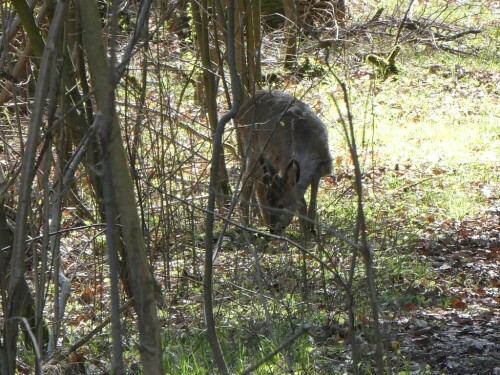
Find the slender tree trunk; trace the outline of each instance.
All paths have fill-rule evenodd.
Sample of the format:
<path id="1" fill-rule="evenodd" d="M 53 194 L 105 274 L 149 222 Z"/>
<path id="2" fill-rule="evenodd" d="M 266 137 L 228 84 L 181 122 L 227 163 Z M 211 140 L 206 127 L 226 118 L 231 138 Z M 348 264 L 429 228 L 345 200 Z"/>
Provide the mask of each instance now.
<path id="1" fill-rule="evenodd" d="M 209 27 L 207 10 L 208 8 L 208 0 L 201 0 L 201 5 L 196 1 L 192 1 L 193 17 L 196 33 L 196 40 L 201 56 L 203 68 L 203 83 L 204 103 L 208 113 L 208 117 L 213 134 L 215 134 L 218 121 L 217 102 L 217 86 L 215 73 L 217 69 L 210 56 Z M 218 160 L 218 166 L 219 174 L 216 188 L 218 194 L 225 202 L 229 202 L 231 194 L 231 189 L 223 149 L 220 150 L 221 154 Z"/>
<path id="2" fill-rule="evenodd" d="M 247 18 L 246 21 L 246 33 L 247 41 L 246 48 L 248 72 L 248 88 L 250 93 L 252 93 L 254 89 L 259 89 L 262 75 L 261 68 L 260 50 L 261 46 L 261 0 L 250 0 L 250 5 L 246 13 Z"/>
<path id="3" fill-rule="evenodd" d="M 363 257 L 365 269 L 367 286 L 369 291 L 370 302 L 372 311 L 374 340 L 376 344 L 375 359 L 377 365 L 377 369 L 376 373 L 380 375 L 384 374 L 384 355 L 382 331 L 379 314 L 379 304 L 375 281 L 375 273 L 373 253 L 368 241 L 367 224 L 364 209 L 363 181 L 360 163 L 358 155 L 353 119 L 349 99 L 348 91 L 346 85 L 335 76 L 336 79 L 342 89 L 343 96 L 343 100 L 346 106 L 347 116 L 347 121 L 342 117 L 342 122 L 345 134 L 354 166 L 355 176 L 355 189 L 357 197 L 357 214 L 356 231 L 355 235 L 357 244 L 359 239 L 359 250 Z M 338 112 L 341 113 L 337 103 L 336 102 Z"/>
<path id="4" fill-rule="evenodd" d="M 235 3 L 239 7 L 235 9 L 236 52 L 236 65 L 244 90 L 240 97 L 241 101 L 245 99 L 256 90 L 260 89 L 260 84 L 262 75 L 261 68 L 260 52 L 261 44 L 261 4 L 259 0 L 240 0 Z"/>
<path id="5" fill-rule="evenodd" d="M 297 40 L 298 18 L 298 13 L 296 4 L 294 0 L 283 0 L 284 9 L 286 18 L 285 22 L 286 44 L 285 68 L 290 69 L 294 67 L 296 63 L 297 53 Z"/>
<path id="6" fill-rule="evenodd" d="M 215 358 L 215 362 L 219 370 L 223 374 L 228 374 L 229 372 L 217 334 L 213 305 L 213 277 L 214 255 L 214 245 L 213 241 L 214 235 L 214 215 L 216 195 L 215 187 L 217 182 L 219 164 L 218 159 L 221 154 L 223 136 L 226 123 L 235 116 L 238 110 L 240 101 L 240 82 L 237 72 L 235 54 L 234 5 L 237 0 L 229 0 L 228 5 L 228 15 L 226 41 L 228 60 L 233 101 L 231 110 L 223 115 L 217 125 L 213 142 L 213 151 L 210 176 L 209 195 L 207 206 L 207 213 L 205 225 L 205 259 L 203 285 L 204 310 L 208 340 Z"/>
<path id="7" fill-rule="evenodd" d="M 345 20 L 347 13 L 347 0 L 337 0 L 335 8 L 335 18 L 340 28 L 344 29 L 345 27 Z"/>
<path id="8" fill-rule="evenodd" d="M 160 332 L 156 309 L 154 290 L 154 280 L 146 254 L 140 221 L 137 210 L 132 181 L 120 132 L 120 128 L 116 114 L 112 114 L 112 121 L 109 139 L 109 161 L 112 172 L 112 188 L 121 227 L 120 234 L 125 247 L 128 274 L 134 299 L 134 304 L 138 317 L 138 325 L 140 338 L 139 347 L 144 374 L 163 374 L 162 352 L 160 342 Z M 106 110 L 107 97 L 108 62 L 103 40 L 97 5 L 95 1 L 77 0 L 84 32 L 83 39 L 89 63 L 89 69 L 94 85 L 94 89 L 97 106 L 101 111 Z"/>
<path id="9" fill-rule="evenodd" d="M 66 8 L 66 1 L 60 1 L 57 6 L 53 21 L 49 32 L 47 46 L 43 53 L 39 77 L 36 88 L 34 103 L 26 147 L 24 152 L 19 199 L 13 243 L 8 294 L 7 310 L 5 328 L 8 368 L 9 374 L 13 374 L 15 370 L 17 338 L 18 334 L 18 317 L 23 315 L 22 312 L 26 305 L 30 291 L 26 289 L 26 281 L 24 276 L 27 227 L 31 206 L 32 183 L 35 173 L 35 162 L 41 127 L 49 85 L 56 73 L 56 59 L 57 55 L 56 46 L 62 30 Z"/>

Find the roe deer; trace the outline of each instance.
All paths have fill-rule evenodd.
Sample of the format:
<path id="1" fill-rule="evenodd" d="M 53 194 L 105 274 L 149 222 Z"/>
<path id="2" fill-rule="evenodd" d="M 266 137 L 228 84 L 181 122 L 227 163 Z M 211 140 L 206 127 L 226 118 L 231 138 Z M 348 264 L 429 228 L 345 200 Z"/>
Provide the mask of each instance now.
<path id="1" fill-rule="evenodd" d="M 327 128 L 305 103 L 288 94 L 277 91 L 260 91 L 242 105 L 236 117 L 237 128 L 245 156 L 245 169 L 241 194 L 241 205 L 244 225 L 248 225 L 249 211 L 249 203 L 254 187 L 256 191 L 263 220 L 271 233 L 280 233 L 289 225 L 297 211 L 304 234 L 308 231 L 314 232 L 317 194 L 320 178 L 332 172 L 332 159 L 329 149 Z M 311 186 L 309 207 L 307 207 L 304 195 L 309 186 Z"/>

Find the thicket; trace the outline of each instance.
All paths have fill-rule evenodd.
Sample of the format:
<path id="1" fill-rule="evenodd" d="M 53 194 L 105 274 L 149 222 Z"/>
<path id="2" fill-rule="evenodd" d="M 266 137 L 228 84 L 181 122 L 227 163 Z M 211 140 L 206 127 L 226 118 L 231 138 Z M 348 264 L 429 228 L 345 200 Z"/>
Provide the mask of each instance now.
<path id="1" fill-rule="evenodd" d="M 493 3 L 473 2 L 469 4 L 395 1 L 382 6 L 325 1 L 264 3 L 241 2 L 61 1 L 57 2 L 16 0 L 1 3 L 0 107 L 1 166 L 0 185 L 0 271 L 1 309 L 0 373 L 149 373 L 334 373 L 381 373 L 406 370 L 407 364 L 389 330 L 390 308 L 405 298 L 418 299 L 418 292 L 406 293 L 428 275 L 426 266 L 405 252 L 422 234 L 422 213 L 411 213 L 428 181 L 404 174 L 412 165 L 397 165 L 389 172 L 374 152 L 375 114 L 373 97 L 386 89 L 389 98 L 401 75 L 408 78 L 435 50 L 456 57 L 492 61 L 498 53 L 498 34 L 481 35 L 494 26 Z M 282 237 L 269 235 L 255 213 L 251 228 L 242 227 L 237 207 L 242 159 L 235 130 L 230 120 L 239 103 L 259 87 L 287 91 L 309 103 L 330 128 L 336 173 L 322 181 L 318 219 L 319 235 L 305 239 L 294 224 Z M 424 217 L 426 224 L 442 219 L 437 212 Z M 433 63 L 427 68 L 437 71 L 448 68 Z M 459 65 L 450 74 L 461 75 Z"/>

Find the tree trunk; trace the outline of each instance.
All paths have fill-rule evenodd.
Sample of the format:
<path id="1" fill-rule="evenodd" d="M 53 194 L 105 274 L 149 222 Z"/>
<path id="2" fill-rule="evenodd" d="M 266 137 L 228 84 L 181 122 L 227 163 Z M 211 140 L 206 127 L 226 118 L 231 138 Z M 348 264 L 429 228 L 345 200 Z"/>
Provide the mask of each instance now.
<path id="1" fill-rule="evenodd" d="M 295 0 L 283 0 L 284 7 L 286 19 L 285 23 L 286 43 L 285 68 L 292 69 L 296 65 L 297 43 L 298 16 L 297 8 Z"/>
<path id="2" fill-rule="evenodd" d="M 138 316 L 139 340 L 139 347 L 144 374 L 163 374 L 163 367 L 159 325 L 156 310 L 154 291 L 154 280 L 146 254 L 140 221 L 137 211 L 132 181 L 120 132 L 118 118 L 115 112 L 112 116 L 112 125 L 110 137 L 109 152 L 112 175 L 112 185 L 116 206 L 116 210 L 119 215 L 120 233 L 125 248 L 128 274 L 134 299 L 134 305 Z M 106 86 L 109 72 L 106 51 L 102 37 L 102 33 L 97 5 L 95 1 L 77 0 L 84 32 L 83 39 L 88 59 L 89 69 L 94 85 L 95 99 L 99 110 L 106 110 L 107 96 Z"/>
<path id="3" fill-rule="evenodd" d="M 201 7 L 197 1 L 192 1 L 192 8 L 193 20 L 196 32 L 196 42 L 200 51 L 203 68 L 203 82 L 204 104 L 207 110 L 211 131 L 214 136 L 218 122 L 217 101 L 217 86 L 215 72 L 216 68 L 210 56 L 209 27 L 207 10 L 208 8 L 208 0 L 201 0 Z M 229 183 L 229 179 L 225 160 L 224 151 L 222 148 L 218 167 L 219 173 L 216 188 L 217 194 L 226 202 L 230 202 L 231 192 L 231 187 Z"/>

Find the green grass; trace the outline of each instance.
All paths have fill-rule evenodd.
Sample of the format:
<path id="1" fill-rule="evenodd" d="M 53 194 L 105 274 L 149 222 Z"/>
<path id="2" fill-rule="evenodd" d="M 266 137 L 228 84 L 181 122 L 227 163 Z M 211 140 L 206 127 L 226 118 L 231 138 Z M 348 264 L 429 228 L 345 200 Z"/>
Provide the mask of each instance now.
<path id="1" fill-rule="evenodd" d="M 408 52 L 401 55 L 407 59 L 401 61 L 402 73 L 395 79 L 382 82 L 351 81 L 351 98 L 355 123 L 359 136 L 358 143 L 365 174 L 371 176 L 366 185 L 374 204 L 381 204 L 380 210 L 384 210 L 383 201 L 388 199 L 393 206 L 396 199 L 408 206 L 409 211 L 416 209 L 423 215 L 434 215 L 440 219 L 453 218 L 462 220 L 469 215 L 478 215 L 488 203 L 488 198 L 483 192 L 498 186 L 500 157 L 500 101 L 493 88 L 500 74 L 500 64 L 489 61 L 479 65 L 476 58 L 459 58 L 455 56 L 435 53 L 416 60 Z M 336 135 L 333 139 L 333 147 L 337 162 L 337 171 L 352 174 L 349 158 L 342 137 Z M 438 71 L 430 73 L 430 67 L 436 64 L 440 66 Z M 493 70 L 485 74 L 487 68 Z"/>

